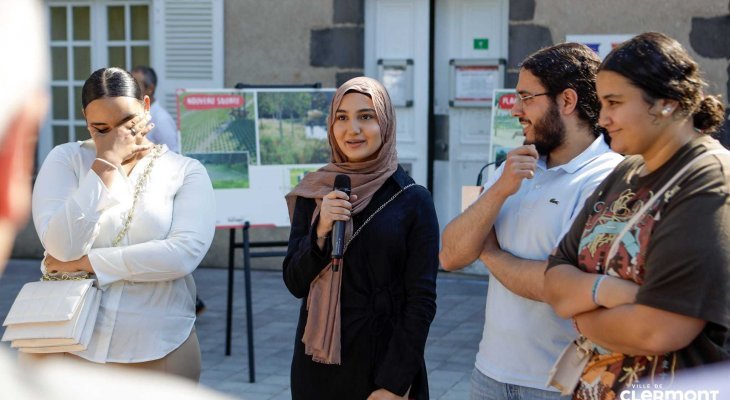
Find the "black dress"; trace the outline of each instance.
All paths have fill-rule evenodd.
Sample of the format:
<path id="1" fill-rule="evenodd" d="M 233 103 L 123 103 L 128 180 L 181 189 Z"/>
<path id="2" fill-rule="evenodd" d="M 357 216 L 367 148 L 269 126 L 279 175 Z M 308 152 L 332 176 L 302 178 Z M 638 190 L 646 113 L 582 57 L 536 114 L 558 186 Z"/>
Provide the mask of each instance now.
<path id="1" fill-rule="evenodd" d="M 307 317 L 306 300 L 310 284 L 330 259 L 331 247 L 329 240 L 321 252 L 316 244 L 316 222 L 310 225 L 316 204 L 313 199 L 297 198 L 287 254 L 283 266 L 284 281 L 292 294 L 302 299 L 291 370 L 292 399 L 365 399 L 376 389 L 383 388 L 402 396 L 411 387 L 409 398 L 429 399 L 424 350 L 429 328 L 436 311 L 436 278 L 437 274 L 439 229 L 431 194 L 422 186 L 413 186 L 402 193 L 371 220 L 350 244 L 345 255 L 341 291 L 341 365 L 327 365 L 313 362 L 310 356 L 305 355 L 302 337 Z M 353 218 L 354 231 L 380 206 L 402 188 L 413 182 L 400 167 L 375 194 L 368 206 Z"/>

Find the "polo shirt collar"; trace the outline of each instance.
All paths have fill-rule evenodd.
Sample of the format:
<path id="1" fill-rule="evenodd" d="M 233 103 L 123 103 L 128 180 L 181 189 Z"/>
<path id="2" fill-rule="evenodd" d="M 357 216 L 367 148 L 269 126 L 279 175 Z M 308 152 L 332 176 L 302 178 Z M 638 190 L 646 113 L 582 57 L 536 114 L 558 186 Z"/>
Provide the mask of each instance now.
<path id="1" fill-rule="evenodd" d="M 567 163 L 551 168 L 553 170 L 562 170 L 567 173 L 572 174 L 591 162 L 596 158 L 609 151 L 610 151 L 610 147 L 604 141 L 603 135 L 599 135 L 590 146 L 577 156 Z M 538 167 L 544 170 L 547 170 L 546 160 L 546 156 L 541 156 L 537 163 Z"/>

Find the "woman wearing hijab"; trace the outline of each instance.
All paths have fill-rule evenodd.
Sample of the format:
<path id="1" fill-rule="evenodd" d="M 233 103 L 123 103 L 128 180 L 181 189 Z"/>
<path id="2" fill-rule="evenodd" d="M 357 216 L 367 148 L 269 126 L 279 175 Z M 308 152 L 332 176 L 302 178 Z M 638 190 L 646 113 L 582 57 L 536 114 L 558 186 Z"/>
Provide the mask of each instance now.
<path id="1" fill-rule="evenodd" d="M 285 283 L 292 294 L 302 300 L 291 371 L 292 399 L 428 399 L 428 390 L 424 351 L 428 331 L 435 314 L 438 237 L 438 224 L 430 193 L 412 180 L 398 164 L 396 150 L 396 131 L 395 114 L 388 94 L 380 82 L 359 76 L 343 84 L 334 95 L 328 121 L 328 135 L 333 161 L 317 171 L 307 174 L 299 185 L 286 196 L 292 225 L 288 251 L 283 266 Z M 346 247 L 341 268 L 332 268 L 332 247 L 330 238 L 335 220 L 346 222 Z M 331 189 L 338 174 L 348 175 L 352 183 L 351 195 Z"/>
<path id="2" fill-rule="evenodd" d="M 588 200 L 569 231 L 550 258 L 545 277 L 546 299 L 560 316 L 573 319 L 577 330 L 586 338 L 593 351 L 574 392 L 574 399 L 646 398 L 646 393 L 625 393 L 669 389 L 677 370 L 727 360 L 730 323 L 730 181 L 730 153 L 709 135 L 723 123 L 724 107 L 715 96 L 705 96 L 698 66 L 677 41 L 661 33 L 649 32 L 637 36 L 614 49 L 601 64 L 597 78 L 597 90 L 602 106 L 599 122 L 612 138 L 611 147 L 617 152 L 629 155 L 605 180 Z"/>

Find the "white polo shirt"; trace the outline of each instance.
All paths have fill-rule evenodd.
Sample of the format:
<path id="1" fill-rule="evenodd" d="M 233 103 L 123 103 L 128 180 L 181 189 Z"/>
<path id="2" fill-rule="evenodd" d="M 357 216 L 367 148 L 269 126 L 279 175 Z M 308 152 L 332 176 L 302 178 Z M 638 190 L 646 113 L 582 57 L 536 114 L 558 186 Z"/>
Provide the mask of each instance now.
<path id="1" fill-rule="evenodd" d="M 612 152 L 601 135 L 586 150 L 566 164 L 547 169 L 545 157 L 538 160 L 534 179 L 524 179 L 518 192 L 508 198 L 502 208 L 495 222 L 496 233 L 502 249 L 520 258 L 534 260 L 546 260 L 570 227 L 574 218 L 597 186 L 624 157 Z M 500 382 L 547 390 L 546 385 L 549 370 L 563 349 L 576 335 L 569 321 L 559 318 L 549 305 L 521 297 L 508 290 L 496 279 L 490 279 L 487 297 L 483 334 L 476 360 L 476 368 L 485 375 Z M 503 164 L 485 185 L 489 189 L 503 172 Z"/>
<path id="2" fill-rule="evenodd" d="M 146 136 L 149 140 L 156 144 L 165 144 L 172 151 L 176 153 L 180 153 L 181 149 L 180 137 L 176 123 L 172 116 L 161 106 L 159 101 L 155 101 L 151 106 L 150 112 L 151 118 L 151 122 L 155 124 L 155 128 Z"/>
<path id="3" fill-rule="evenodd" d="M 101 304 L 90 344 L 86 351 L 74 353 L 93 362 L 142 362 L 160 359 L 179 347 L 190 336 L 195 319 L 195 286 L 192 274 L 210 247 L 215 232 L 215 199 L 211 182 L 203 165 L 196 160 L 173 153 L 164 146 L 161 155 L 154 163 L 143 191 L 139 197 L 129 229 L 116 248 L 111 244 L 124 225 L 124 219 L 132 206 L 136 184 L 152 160 L 151 153 L 142 158 L 127 176 L 120 170 L 108 188 L 91 168 L 96 156 L 96 149 L 92 140 L 60 144 L 50 152 L 43 163 L 34 186 L 32 208 L 35 228 L 46 251 L 60 260 L 76 260 L 87 254 L 102 290 Z"/>

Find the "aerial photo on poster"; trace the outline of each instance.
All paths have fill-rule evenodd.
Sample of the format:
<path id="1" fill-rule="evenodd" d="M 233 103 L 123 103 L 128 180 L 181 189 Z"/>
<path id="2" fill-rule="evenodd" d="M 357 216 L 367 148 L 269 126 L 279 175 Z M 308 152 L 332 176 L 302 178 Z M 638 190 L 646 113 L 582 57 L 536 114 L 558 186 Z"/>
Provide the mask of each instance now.
<path id="1" fill-rule="evenodd" d="M 257 95 L 261 165 L 321 164 L 329 162 L 330 152 L 327 139 L 327 126 L 326 119 L 333 92 L 317 91 L 259 91 Z"/>
<path id="2" fill-rule="evenodd" d="M 249 188 L 249 163 L 255 163 L 256 157 L 255 105 L 252 94 L 238 91 L 233 93 L 214 92 L 210 93 L 180 92 L 179 97 L 179 123 L 181 134 L 181 149 L 183 154 L 197 159 L 204 164 L 211 178 L 214 188 Z"/>
<path id="3" fill-rule="evenodd" d="M 284 196 L 296 186 L 306 174 L 329 162 L 331 156 L 327 136 L 327 117 L 334 90 L 330 89 L 192 89 L 178 91 L 178 120 L 183 154 L 198 160 L 205 166 L 216 194 L 216 222 L 219 227 L 240 226 L 245 220 L 253 224 L 287 226 L 289 222 Z"/>

